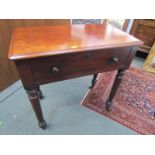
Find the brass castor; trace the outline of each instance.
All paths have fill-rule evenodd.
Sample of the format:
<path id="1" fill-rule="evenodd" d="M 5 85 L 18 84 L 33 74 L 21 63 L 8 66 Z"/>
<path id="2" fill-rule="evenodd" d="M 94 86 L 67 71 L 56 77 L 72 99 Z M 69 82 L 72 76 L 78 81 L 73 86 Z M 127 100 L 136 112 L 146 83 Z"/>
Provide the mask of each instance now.
<path id="1" fill-rule="evenodd" d="M 38 126 L 43 129 L 46 129 L 47 125 L 45 120 L 41 121 L 43 122 L 38 122 Z"/>
<path id="2" fill-rule="evenodd" d="M 106 109 L 107 111 L 111 111 L 112 109 L 112 101 L 107 101 L 106 105 Z"/>

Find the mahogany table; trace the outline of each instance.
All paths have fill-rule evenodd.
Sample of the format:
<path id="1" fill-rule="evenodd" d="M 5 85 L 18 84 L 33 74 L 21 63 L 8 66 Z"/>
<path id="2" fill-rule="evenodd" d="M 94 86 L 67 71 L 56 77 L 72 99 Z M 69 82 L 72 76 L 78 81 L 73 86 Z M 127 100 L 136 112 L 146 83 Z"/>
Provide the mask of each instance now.
<path id="1" fill-rule="evenodd" d="M 52 82 L 88 75 L 94 74 L 91 88 L 95 84 L 96 78 L 98 73 L 115 70 L 118 70 L 109 98 L 106 104 L 107 110 L 110 110 L 112 104 L 112 100 L 119 85 L 124 72 L 129 67 L 138 47 L 142 42 L 130 35 L 108 24 L 100 24 L 96 25 L 90 24 L 88 25 L 74 25 L 52 26 L 30 27 L 24 27 L 16 28 L 13 33 L 10 46 L 9 53 L 9 58 L 15 62 L 16 66 L 21 78 L 24 88 L 26 91 L 35 113 L 38 120 L 38 124 L 40 128 L 45 129 L 46 127 L 46 123 L 43 116 L 39 100 L 43 98 L 39 85 L 46 84 Z"/>

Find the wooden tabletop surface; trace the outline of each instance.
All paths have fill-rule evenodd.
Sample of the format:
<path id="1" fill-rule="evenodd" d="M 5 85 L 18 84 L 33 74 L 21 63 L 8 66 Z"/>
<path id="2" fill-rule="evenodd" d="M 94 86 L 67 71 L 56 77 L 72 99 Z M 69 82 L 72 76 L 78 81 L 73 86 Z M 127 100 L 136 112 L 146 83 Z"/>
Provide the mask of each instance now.
<path id="1" fill-rule="evenodd" d="M 128 46 L 139 45 L 143 43 L 141 41 L 126 33 L 118 29 L 113 27 L 109 24 L 90 24 L 86 25 L 73 25 L 53 26 L 23 27 L 17 28 L 14 30 L 11 41 L 9 52 L 9 59 L 15 60 L 20 59 L 24 59 L 40 57 L 49 56 L 57 54 L 61 54 L 73 52 L 82 52 L 88 50 L 100 49 L 111 48 L 126 46 Z"/>

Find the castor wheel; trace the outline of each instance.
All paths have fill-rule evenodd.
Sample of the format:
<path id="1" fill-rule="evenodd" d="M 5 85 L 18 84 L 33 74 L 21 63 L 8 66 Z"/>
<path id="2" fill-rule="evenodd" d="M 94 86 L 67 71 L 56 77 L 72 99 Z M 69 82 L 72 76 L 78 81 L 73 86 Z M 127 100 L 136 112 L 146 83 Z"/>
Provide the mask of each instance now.
<path id="1" fill-rule="evenodd" d="M 43 122 L 38 122 L 38 126 L 43 129 L 46 129 L 47 125 L 45 120 L 41 121 Z"/>
<path id="2" fill-rule="evenodd" d="M 108 101 L 106 104 L 106 109 L 107 111 L 111 111 L 112 109 L 112 101 Z"/>

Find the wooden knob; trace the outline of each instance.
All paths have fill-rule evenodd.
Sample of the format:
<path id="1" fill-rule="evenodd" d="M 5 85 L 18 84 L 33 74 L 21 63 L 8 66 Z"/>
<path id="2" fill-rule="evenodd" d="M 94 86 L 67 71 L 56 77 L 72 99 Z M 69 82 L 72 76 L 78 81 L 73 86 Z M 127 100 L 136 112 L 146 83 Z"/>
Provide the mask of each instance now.
<path id="1" fill-rule="evenodd" d="M 51 70 L 52 72 L 53 73 L 58 73 L 60 71 L 58 67 L 54 66 L 54 68 L 53 66 Z"/>
<path id="2" fill-rule="evenodd" d="M 113 63 L 118 63 L 118 58 L 117 57 L 113 57 L 109 60 Z"/>

